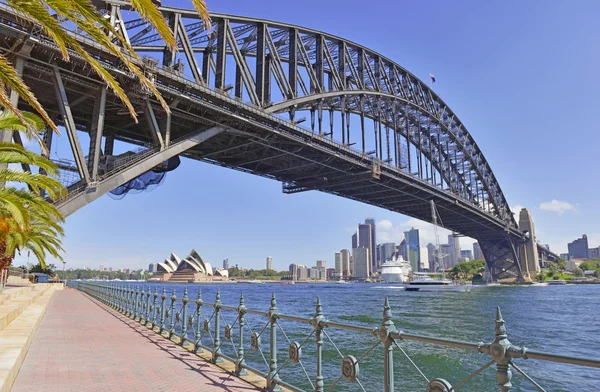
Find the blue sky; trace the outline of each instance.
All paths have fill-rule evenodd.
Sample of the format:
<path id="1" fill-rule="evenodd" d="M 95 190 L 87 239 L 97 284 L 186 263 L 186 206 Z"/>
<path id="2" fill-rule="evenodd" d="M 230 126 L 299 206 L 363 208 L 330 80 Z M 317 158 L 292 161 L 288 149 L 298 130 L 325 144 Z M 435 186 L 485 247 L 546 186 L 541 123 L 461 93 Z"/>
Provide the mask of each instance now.
<path id="1" fill-rule="evenodd" d="M 600 38 L 599 1 L 558 2 L 538 1 L 469 2 L 428 1 L 414 2 L 337 0 L 304 2 L 208 0 L 211 11 L 267 18 L 314 28 L 354 41 L 386 55 L 425 81 L 430 71 L 438 78 L 433 87 L 460 118 L 482 149 L 512 208 L 527 207 L 533 214 L 538 238 L 557 252 L 566 252 L 566 244 L 586 232 L 592 246 L 600 246 L 600 183 L 597 176 L 600 133 L 597 117 L 600 59 L 597 47 Z M 151 192 L 127 195 L 122 201 L 105 196 L 69 217 L 66 223 L 65 256 L 67 267 L 104 266 L 141 268 L 165 258 L 172 251 L 183 257 L 194 247 L 212 264 L 220 265 L 224 257 L 247 268 L 264 268 L 266 256 L 272 255 L 275 269 L 286 269 L 290 262 L 312 265 L 320 258 L 332 264 L 335 251 L 349 247 L 353 227 L 370 215 L 379 222 L 378 241 L 401 241 L 402 232 L 414 225 L 422 230 L 422 247 L 432 237 L 429 225 L 392 212 L 317 192 L 283 195 L 277 182 L 193 161 L 183 161 L 179 169 L 169 174 L 164 184 Z M 163 4 L 189 8 L 189 2 L 170 0 Z M 462 238 L 461 247 L 471 249 L 471 241 Z M 68 155 L 65 148 L 55 154 Z M 23 264 L 22 256 L 14 263 Z"/>

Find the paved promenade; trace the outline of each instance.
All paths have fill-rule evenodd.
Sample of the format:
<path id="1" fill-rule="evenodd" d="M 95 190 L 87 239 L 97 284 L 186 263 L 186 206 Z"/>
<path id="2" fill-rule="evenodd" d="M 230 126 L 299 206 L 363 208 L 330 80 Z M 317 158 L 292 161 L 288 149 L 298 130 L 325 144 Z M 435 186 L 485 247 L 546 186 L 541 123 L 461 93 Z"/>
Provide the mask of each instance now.
<path id="1" fill-rule="evenodd" d="M 33 391 L 174 391 L 257 391 L 251 385 L 230 375 L 137 323 L 75 290 L 70 289 L 55 293 L 14 384 L 12 392 Z"/>

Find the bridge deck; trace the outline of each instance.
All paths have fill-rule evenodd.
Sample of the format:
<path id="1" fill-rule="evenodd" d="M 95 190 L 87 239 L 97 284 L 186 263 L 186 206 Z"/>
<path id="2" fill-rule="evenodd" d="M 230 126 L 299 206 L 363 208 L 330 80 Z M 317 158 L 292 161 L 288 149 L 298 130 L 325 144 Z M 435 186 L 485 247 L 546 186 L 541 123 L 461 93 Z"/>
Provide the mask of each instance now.
<path id="1" fill-rule="evenodd" d="M 56 293 L 41 324 L 13 387 L 12 391 L 54 390 L 61 391 L 164 391 L 187 390 L 218 391 L 255 391 L 254 387 L 216 367 L 118 313 L 90 299 L 77 290 L 64 290 Z"/>

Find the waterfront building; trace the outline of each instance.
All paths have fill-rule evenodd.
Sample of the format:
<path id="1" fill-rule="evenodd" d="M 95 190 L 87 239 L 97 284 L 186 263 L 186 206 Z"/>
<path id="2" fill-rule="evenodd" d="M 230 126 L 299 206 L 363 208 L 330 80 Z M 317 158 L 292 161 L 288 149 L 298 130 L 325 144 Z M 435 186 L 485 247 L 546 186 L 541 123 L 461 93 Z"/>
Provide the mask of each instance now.
<path id="1" fill-rule="evenodd" d="M 598 248 L 592 248 L 588 249 L 588 257 L 591 259 L 600 259 L 600 247 L 596 247 Z"/>
<path id="2" fill-rule="evenodd" d="M 148 272 L 151 273 L 155 272 L 156 268 L 156 263 L 150 263 L 148 268 Z"/>
<path id="3" fill-rule="evenodd" d="M 376 227 L 375 218 L 370 217 L 365 220 L 365 224 L 371 225 L 371 246 L 369 249 L 371 260 L 371 270 L 373 274 L 378 268 L 378 262 L 376 249 L 377 245 L 376 238 Z"/>
<path id="4" fill-rule="evenodd" d="M 292 280 L 297 280 L 298 272 L 298 265 L 294 263 L 293 263 L 289 265 L 289 271 L 292 278 Z"/>
<path id="5" fill-rule="evenodd" d="M 404 238 L 399 245 L 397 247 L 397 251 L 406 261 L 408 258 L 408 251 L 407 242 Z"/>
<path id="6" fill-rule="evenodd" d="M 484 257 L 479 244 L 480 243 L 477 242 L 473 243 L 473 259 L 476 260 L 484 260 Z"/>
<path id="7" fill-rule="evenodd" d="M 458 262 L 460 257 L 461 257 L 460 253 L 461 249 L 460 246 L 459 237 L 454 233 L 448 236 L 449 254 L 445 261 L 445 268 L 453 268 Z"/>
<path id="8" fill-rule="evenodd" d="M 335 268 L 328 268 L 326 271 L 327 280 L 335 280 L 339 279 L 339 276 L 338 276 Z"/>
<path id="9" fill-rule="evenodd" d="M 272 257 L 270 256 L 269 255 L 266 259 L 266 268 L 267 270 L 271 270 L 273 269 L 272 264 Z"/>
<path id="10" fill-rule="evenodd" d="M 432 243 L 428 243 L 427 247 L 428 255 L 428 264 L 429 272 L 435 272 L 437 268 L 436 256 L 435 251 L 435 247 Z"/>
<path id="11" fill-rule="evenodd" d="M 347 249 L 343 249 L 339 252 L 341 253 L 342 271 L 344 277 L 347 277 L 351 275 L 350 262 L 351 257 L 350 253 Z"/>
<path id="12" fill-rule="evenodd" d="M 371 267 L 373 264 L 372 258 L 374 246 L 372 240 L 372 228 L 370 224 L 359 224 L 358 229 L 358 248 L 364 248 L 368 249 L 368 261 L 370 265 L 369 269 L 371 272 Z"/>
<path id="13" fill-rule="evenodd" d="M 406 244 L 406 249 L 407 257 L 405 258 L 410 264 L 413 272 L 416 272 L 420 270 L 421 261 L 420 256 L 420 251 L 419 230 L 414 228 L 404 233 Z"/>
<path id="14" fill-rule="evenodd" d="M 586 259 L 589 257 L 588 252 L 589 247 L 588 246 L 588 242 L 587 235 L 583 234 L 581 238 L 577 239 L 570 243 L 568 243 L 568 250 L 569 258 L 582 258 Z"/>
<path id="15" fill-rule="evenodd" d="M 370 266 L 371 268 L 369 253 L 369 248 L 354 248 L 352 257 L 353 261 L 352 276 L 357 278 L 364 279 L 368 278 L 371 274 Z"/>
<path id="16" fill-rule="evenodd" d="M 228 259 L 224 259 L 223 262 L 223 269 L 229 269 L 229 261 Z"/>
<path id="17" fill-rule="evenodd" d="M 472 251 L 470 250 L 461 250 L 460 253 L 461 259 L 463 259 L 463 261 L 467 261 L 474 260 Z"/>
<path id="18" fill-rule="evenodd" d="M 309 269 L 309 278 L 312 279 L 317 279 L 317 280 L 321 279 L 321 276 L 319 268 L 316 266 L 314 266 Z"/>
<path id="19" fill-rule="evenodd" d="M 392 242 L 388 243 L 384 243 L 379 246 L 381 255 L 380 258 L 381 263 L 385 263 L 387 261 L 391 260 L 394 256 L 396 252 L 396 244 Z"/>
<path id="20" fill-rule="evenodd" d="M 297 280 L 300 281 L 306 281 L 308 278 L 309 269 L 304 265 L 298 265 L 297 268 Z"/>
<path id="21" fill-rule="evenodd" d="M 340 252 L 336 252 L 335 255 L 335 268 L 336 276 L 340 277 L 344 276 L 343 273 L 343 268 L 342 253 Z"/>

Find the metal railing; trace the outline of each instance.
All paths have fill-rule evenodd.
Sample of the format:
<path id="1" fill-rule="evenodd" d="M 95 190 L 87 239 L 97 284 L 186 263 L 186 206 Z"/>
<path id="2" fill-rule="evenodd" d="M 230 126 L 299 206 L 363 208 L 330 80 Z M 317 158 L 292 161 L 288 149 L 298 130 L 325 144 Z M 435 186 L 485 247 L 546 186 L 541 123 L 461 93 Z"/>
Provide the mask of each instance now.
<path id="1" fill-rule="evenodd" d="M 234 375 L 243 376 L 249 371 L 264 377 L 266 391 L 279 391 L 283 388 L 294 391 L 302 391 L 301 387 L 291 384 L 291 379 L 297 384 L 301 375 L 306 377 L 305 385 L 310 385 L 310 390 L 321 392 L 331 390 L 343 380 L 348 383 L 355 383 L 361 391 L 365 391 L 365 381 L 361 382 L 360 365 L 377 346 L 383 346 L 383 365 L 377 364 L 383 371 L 383 388 L 377 388 L 389 392 L 394 391 L 394 350 L 398 349 L 426 384 L 426 391 L 437 392 L 456 391 L 485 370 L 495 364 L 498 389 L 505 392 L 512 388 L 512 369 L 517 372 L 541 392 L 546 390 L 515 363 L 514 359 L 533 359 L 600 368 L 600 358 L 586 358 L 552 354 L 513 345 L 508 339 L 506 327 L 499 308 L 496 309 L 495 330 L 495 340 L 490 343 L 472 343 L 406 333 L 395 327 L 388 299 L 384 302 L 382 323 L 376 327 L 370 328 L 329 321 L 324 316 L 320 300 L 316 301 L 316 311 L 312 317 L 306 318 L 283 314 L 278 311 L 275 294 L 272 295 L 269 309 L 265 312 L 248 309 L 241 294 L 238 306 L 230 306 L 222 304 L 219 290 L 213 303 L 203 301 L 200 289 L 196 298 L 189 298 L 186 286 L 181 297 L 177 297 L 175 288 L 169 296 L 164 286 L 159 294 L 158 287 L 152 292 L 150 287 L 91 282 L 78 282 L 78 289 L 167 338 L 172 340 L 196 353 L 208 352 L 212 363 L 222 362 L 224 358 L 235 364 Z M 489 361 L 466 377 L 454 384 L 442 378 L 429 379 L 405 350 L 408 341 L 465 349 L 489 355 Z M 329 330 L 350 331 L 376 337 L 374 342 L 361 356 L 343 355 L 342 351 L 330 336 Z M 336 377 L 325 384 L 323 370 L 324 366 L 323 345 L 329 342 L 342 361 Z M 282 326 L 283 319 L 308 327 L 307 333 L 286 333 Z M 278 357 L 277 338 L 280 332 L 289 346 L 287 358 L 279 365 L 283 358 Z M 314 375 L 309 377 L 306 360 L 302 354 L 310 350 L 314 357 Z M 249 353 L 258 353 L 257 357 L 263 360 L 262 370 L 247 363 Z M 283 381 L 281 370 L 292 365 L 298 366 L 294 377 Z M 248 320 L 249 315 L 258 318 L 259 328 L 253 330 Z M 236 319 L 228 325 L 223 312 L 232 312 Z M 232 344 L 232 355 L 227 355 L 223 349 L 228 342 Z M 268 349 L 263 348 L 262 339 L 268 333 Z M 313 338 L 314 347 L 308 343 Z M 295 336 L 300 339 L 292 341 Z"/>

